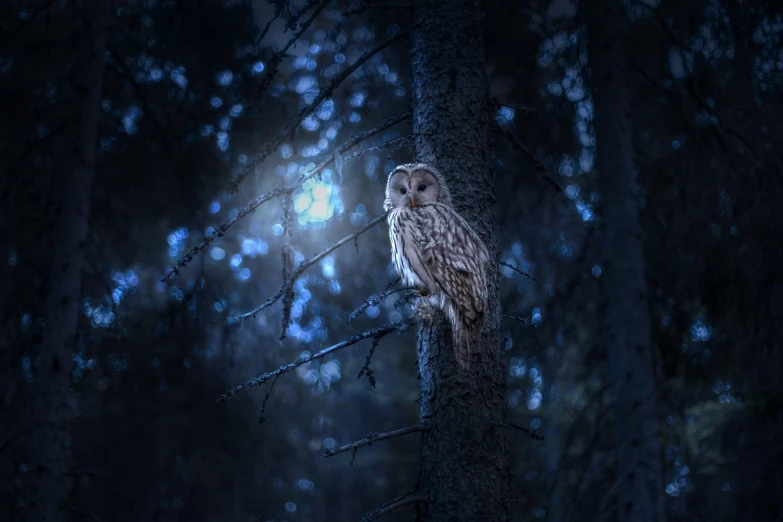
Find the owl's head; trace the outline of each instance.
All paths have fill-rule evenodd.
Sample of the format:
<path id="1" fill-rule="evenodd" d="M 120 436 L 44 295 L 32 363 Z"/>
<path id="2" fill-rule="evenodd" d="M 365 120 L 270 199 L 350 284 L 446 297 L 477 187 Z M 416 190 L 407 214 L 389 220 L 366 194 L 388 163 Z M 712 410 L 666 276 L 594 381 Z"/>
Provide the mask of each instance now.
<path id="1" fill-rule="evenodd" d="M 390 173 L 387 182 L 384 206 L 385 211 L 406 206 L 412 207 L 434 203 L 451 204 L 451 197 L 442 175 L 432 166 L 421 163 L 412 163 L 398 166 Z"/>

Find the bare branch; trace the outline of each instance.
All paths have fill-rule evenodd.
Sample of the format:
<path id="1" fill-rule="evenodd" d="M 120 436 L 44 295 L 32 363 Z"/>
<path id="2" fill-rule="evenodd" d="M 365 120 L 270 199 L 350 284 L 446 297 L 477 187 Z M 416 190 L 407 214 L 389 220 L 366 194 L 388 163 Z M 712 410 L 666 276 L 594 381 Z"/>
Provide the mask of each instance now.
<path id="1" fill-rule="evenodd" d="M 555 179 L 549 170 L 533 153 L 526 145 L 522 143 L 508 130 L 504 129 L 497 125 L 494 125 L 493 128 L 495 132 L 509 141 L 513 148 L 521 152 L 532 160 L 540 177 L 554 189 L 557 193 L 563 193 L 563 189 Z"/>
<path id="2" fill-rule="evenodd" d="M 317 166 L 303 178 L 290 186 L 277 188 L 260 196 L 241 208 L 235 217 L 224 222 L 210 234 L 206 236 L 172 267 L 168 268 L 160 280 L 164 282 L 168 279 L 180 274 L 180 270 L 186 266 L 197 254 L 216 239 L 223 236 L 228 229 L 246 216 L 253 212 L 264 203 L 270 200 L 287 194 L 291 194 L 300 188 L 301 184 L 319 174 L 331 165 L 334 161 L 334 156 L 332 155 Z M 393 117 L 387 118 L 371 129 L 354 135 L 345 142 L 338 150 L 344 153 L 363 141 L 372 137 L 403 121 L 410 119 L 411 115 L 410 111 Z M 353 158 L 349 157 L 342 161 L 349 161 Z"/>
<path id="3" fill-rule="evenodd" d="M 269 399 L 272 391 L 280 375 L 276 375 L 263 400 L 260 414 L 258 419 L 260 424 L 264 424 L 266 422 L 265 411 L 266 406 Z"/>
<path id="4" fill-rule="evenodd" d="M 411 118 L 413 112 L 409 111 L 399 115 L 388 118 L 382 121 L 374 127 L 368 130 L 353 136 L 342 145 L 339 150 L 343 153 L 352 148 L 359 143 L 364 141 L 386 130 L 396 124 Z M 344 159 L 344 161 L 349 161 L 350 157 Z"/>
<path id="5" fill-rule="evenodd" d="M 350 313 L 346 321 L 346 325 L 364 312 L 369 307 L 378 305 L 390 296 L 396 293 L 412 290 L 417 290 L 417 288 L 411 286 L 392 289 L 391 288 L 399 279 L 399 278 L 394 282 L 382 293 L 372 295 L 367 299 L 357 308 Z"/>
<path id="6" fill-rule="evenodd" d="M 267 23 L 261 31 L 256 40 L 257 43 L 260 44 L 266 36 L 270 29 L 272 24 L 278 19 L 280 15 L 280 10 L 278 6 L 275 10 L 274 16 L 270 18 Z"/>
<path id="7" fill-rule="evenodd" d="M 427 427 L 423 425 L 415 425 L 395 430 L 381 433 L 371 433 L 353 443 L 347 444 L 336 449 L 329 449 L 324 452 L 324 457 L 331 457 L 335 455 L 349 451 L 353 451 L 353 456 L 351 460 L 352 465 L 357 449 L 366 445 L 371 445 L 376 442 L 409 434 L 426 431 Z"/>
<path id="8" fill-rule="evenodd" d="M 513 315 L 503 314 L 502 318 L 505 318 L 519 322 L 525 325 L 526 326 L 530 326 L 531 322 L 527 319 L 524 318 L 520 316 Z"/>
<path id="9" fill-rule="evenodd" d="M 328 4 L 330 0 L 321 0 L 316 6 L 314 13 L 306 20 L 302 24 L 299 29 L 288 41 L 283 47 L 272 55 L 267 62 L 267 67 L 266 72 L 260 82 L 258 90 L 259 95 L 268 89 L 277 73 L 279 67 L 291 46 L 295 44 L 307 30 L 318 16 Z M 286 24 L 286 30 L 292 29 L 302 15 L 316 3 L 314 2 L 304 7 L 301 11 L 292 17 Z M 263 31 L 264 37 L 269 28 L 274 18 L 267 25 Z M 280 11 L 278 7 L 275 19 Z"/>
<path id="10" fill-rule="evenodd" d="M 375 328 L 349 337 L 338 343 L 310 355 L 301 357 L 294 362 L 280 367 L 273 371 L 262 374 L 239 385 L 225 392 L 215 402 L 224 402 L 230 397 L 245 389 L 251 388 L 262 384 L 271 379 L 288 372 L 305 364 L 328 355 L 348 346 L 356 344 L 362 340 L 380 335 L 385 335 L 397 331 L 403 331 L 413 322 L 413 318 L 408 318 L 398 323 L 387 323 Z"/>
<path id="11" fill-rule="evenodd" d="M 535 440 L 542 441 L 544 440 L 544 436 L 540 434 L 536 431 L 512 422 L 508 422 L 504 424 L 502 423 L 495 423 L 493 424 L 500 427 L 509 428 L 513 428 L 519 430 L 528 435 Z"/>
<path id="12" fill-rule="evenodd" d="M 384 515 L 406 505 L 422 503 L 426 503 L 426 498 L 422 496 L 410 496 L 419 490 L 418 486 L 415 487 L 410 489 L 399 496 L 383 504 L 374 510 L 368 513 L 363 517 L 362 522 L 371 522 Z"/>
<path id="13" fill-rule="evenodd" d="M 290 124 L 278 137 L 274 142 L 265 146 L 263 150 L 251 161 L 247 165 L 232 181 L 229 188 L 230 193 L 236 192 L 240 183 L 250 175 L 258 164 L 262 162 L 270 155 L 285 141 L 290 138 L 295 129 L 327 98 L 332 95 L 339 85 L 355 71 L 371 58 L 390 45 L 406 36 L 408 31 L 405 29 L 400 31 L 396 35 L 375 47 L 368 50 L 354 62 L 333 79 L 328 85 L 321 90 L 311 104 L 301 110 Z"/>
<path id="14" fill-rule="evenodd" d="M 240 209 L 234 218 L 227 220 L 222 223 L 210 234 L 206 236 L 172 267 L 169 267 L 160 280 L 164 282 L 175 275 L 179 275 L 181 269 L 185 267 L 196 255 L 216 239 L 223 236 L 227 229 L 246 216 L 252 213 L 263 203 L 287 193 L 290 191 L 290 187 L 279 187 L 258 197 Z"/>
<path id="15" fill-rule="evenodd" d="M 232 324 L 256 315 L 256 314 L 277 301 L 283 296 L 305 270 L 318 262 L 335 250 L 358 237 L 378 224 L 386 219 L 386 215 L 382 214 L 371 221 L 359 230 L 334 243 L 316 255 L 302 262 L 293 272 L 288 280 L 284 281 L 277 293 L 268 299 L 258 307 L 251 311 L 228 319 L 229 324 Z"/>
<path id="16" fill-rule="evenodd" d="M 403 146 L 410 142 L 410 136 L 399 136 L 383 142 L 377 145 L 369 147 L 365 149 L 357 151 L 345 158 L 345 161 L 351 160 L 355 159 L 359 157 L 370 153 L 379 152 L 384 148 L 398 142 Z M 398 150 L 403 147 L 399 146 L 394 150 Z"/>
<path id="17" fill-rule="evenodd" d="M 47 0 L 31 12 L 28 12 L 26 17 L 19 25 L 15 27 L 13 31 L 6 31 L 1 29 L 8 37 L 13 38 L 17 36 L 24 28 L 36 19 L 39 14 L 45 11 L 49 11 L 50 7 L 55 3 L 55 0 Z"/>
<path id="18" fill-rule="evenodd" d="M 511 269 L 516 272 L 534 281 L 538 282 L 537 278 L 536 278 L 512 265 L 506 262 L 500 261 L 499 264 L 506 267 Z"/>
<path id="19" fill-rule="evenodd" d="M 369 366 L 373 355 L 382 337 L 383 336 L 376 336 L 374 338 L 364 364 L 358 373 L 357 380 L 359 380 L 363 375 L 367 375 L 369 382 L 374 390 L 376 385 L 376 380 L 374 375 L 374 371 Z"/>
<path id="20" fill-rule="evenodd" d="M 306 26 L 310 26 L 320 12 L 325 6 L 324 4 L 328 4 L 328 1 L 311 0 L 296 13 L 290 17 L 285 26 L 286 31 L 294 29 L 299 19 L 308 11 L 315 6 L 319 7 L 314 14 L 302 24 Z M 303 33 L 301 33 L 292 38 L 293 42 L 296 42 Z"/>

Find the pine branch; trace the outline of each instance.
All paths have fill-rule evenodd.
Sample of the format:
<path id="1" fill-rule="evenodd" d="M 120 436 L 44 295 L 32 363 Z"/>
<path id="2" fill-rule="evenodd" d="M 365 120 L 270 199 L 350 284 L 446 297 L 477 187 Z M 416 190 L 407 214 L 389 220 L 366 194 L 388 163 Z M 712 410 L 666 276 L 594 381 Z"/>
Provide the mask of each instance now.
<path id="1" fill-rule="evenodd" d="M 388 323 L 375 328 L 349 337 L 338 343 L 323 349 L 310 355 L 301 357 L 294 362 L 277 368 L 276 370 L 262 374 L 257 377 L 246 381 L 223 393 L 215 402 L 224 402 L 230 397 L 238 393 L 243 390 L 258 386 L 271 379 L 289 372 L 314 360 L 322 358 L 341 349 L 358 343 L 363 340 L 380 335 L 386 335 L 393 332 L 404 331 L 413 321 L 412 317 L 398 323 Z"/>
<path id="2" fill-rule="evenodd" d="M 427 499 L 422 496 L 415 496 L 411 497 L 411 495 L 419 490 L 418 486 L 415 486 L 397 497 L 383 504 L 374 510 L 368 513 L 363 517 L 362 522 L 371 522 L 382 516 L 391 512 L 400 507 L 411 504 L 425 503 Z"/>
<path id="3" fill-rule="evenodd" d="M 506 267 L 511 269 L 516 272 L 534 281 L 538 282 L 537 278 L 536 278 L 512 265 L 506 262 L 500 261 L 499 264 Z"/>
<path id="4" fill-rule="evenodd" d="M 413 433 L 417 433 L 427 430 L 426 426 L 422 425 L 415 425 L 395 430 L 381 433 L 371 433 L 360 439 L 354 442 L 347 444 L 336 449 L 329 449 L 324 452 L 324 457 L 331 457 L 335 455 L 349 451 L 353 451 L 353 455 L 351 461 L 352 465 L 357 451 L 361 447 L 367 445 L 371 445 L 376 442 L 393 438 Z"/>
<path id="5" fill-rule="evenodd" d="M 311 266 L 317 263 L 333 251 L 350 242 L 386 219 L 386 215 L 382 214 L 374 219 L 357 231 L 349 235 L 334 243 L 316 255 L 302 262 L 292 273 L 289 279 L 283 282 L 278 292 L 252 311 L 236 316 L 229 318 L 228 323 L 232 324 L 254 316 L 264 309 L 273 304 L 283 296 L 289 289 L 293 287 L 294 283 L 303 272 Z M 283 327 L 287 327 L 287 322 Z"/>
<path id="6" fill-rule="evenodd" d="M 278 137 L 274 142 L 265 146 L 263 150 L 251 161 L 247 165 L 232 181 L 229 188 L 230 193 L 236 192 L 240 183 L 254 171 L 256 165 L 261 163 L 276 150 L 285 141 L 290 138 L 296 128 L 326 99 L 331 96 L 344 80 L 371 58 L 390 45 L 407 35 L 407 30 L 402 30 L 390 39 L 367 51 L 332 80 L 327 86 L 320 90 L 318 94 L 311 104 L 301 110 L 290 124 Z"/>
<path id="7" fill-rule="evenodd" d="M 508 130 L 504 129 L 497 125 L 493 125 L 493 130 L 498 134 L 505 138 L 512 146 L 512 148 L 521 152 L 529 158 L 533 162 L 540 177 L 558 193 L 563 193 L 563 189 L 555 179 L 549 170 L 533 153 L 526 145 L 521 142 Z"/>
<path id="8" fill-rule="evenodd" d="M 284 187 L 279 187 L 260 196 L 241 208 L 235 217 L 225 221 L 210 234 L 206 236 L 173 266 L 168 268 L 160 280 L 164 282 L 168 279 L 180 274 L 180 270 L 184 268 L 198 253 L 204 249 L 216 239 L 223 236 L 228 229 L 246 216 L 252 213 L 260 206 L 268 201 L 288 194 L 292 194 L 301 187 L 303 183 L 321 173 L 334 162 L 334 155 L 331 155 L 301 179 L 292 185 Z M 369 130 L 354 135 L 345 142 L 338 150 L 343 154 L 358 144 L 374 136 L 403 121 L 410 119 L 411 111 L 396 116 L 388 118 Z M 349 161 L 353 158 L 349 157 L 342 161 Z"/>

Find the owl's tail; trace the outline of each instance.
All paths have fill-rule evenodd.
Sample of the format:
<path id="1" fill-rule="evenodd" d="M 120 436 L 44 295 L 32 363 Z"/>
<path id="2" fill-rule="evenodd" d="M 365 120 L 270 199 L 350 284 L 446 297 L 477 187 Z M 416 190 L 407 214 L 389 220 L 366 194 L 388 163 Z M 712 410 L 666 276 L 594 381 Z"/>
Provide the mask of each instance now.
<path id="1" fill-rule="evenodd" d="M 451 302 L 449 312 L 449 317 L 452 328 L 452 336 L 455 355 L 458 362 L 462 368 L 467 369 L 470 367 L 470 361 L 471 345 L 473 341 L 471 332 L 456 307 Z"/>

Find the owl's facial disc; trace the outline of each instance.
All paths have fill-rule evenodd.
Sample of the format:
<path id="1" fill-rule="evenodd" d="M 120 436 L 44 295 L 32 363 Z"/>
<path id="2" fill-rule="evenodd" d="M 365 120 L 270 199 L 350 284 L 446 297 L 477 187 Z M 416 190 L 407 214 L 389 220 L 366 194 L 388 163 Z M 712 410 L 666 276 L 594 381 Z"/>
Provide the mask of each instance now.
<path id="1" fill-rule="evenodd" d="M 432 173 L 426 170 L 420 169 L 412 172 L 408 180 L 407 186 L 410 196 L 411 206 L 432 204 L 438 202 L 440 191 L 439 183 Z"/>

